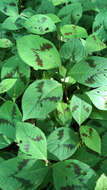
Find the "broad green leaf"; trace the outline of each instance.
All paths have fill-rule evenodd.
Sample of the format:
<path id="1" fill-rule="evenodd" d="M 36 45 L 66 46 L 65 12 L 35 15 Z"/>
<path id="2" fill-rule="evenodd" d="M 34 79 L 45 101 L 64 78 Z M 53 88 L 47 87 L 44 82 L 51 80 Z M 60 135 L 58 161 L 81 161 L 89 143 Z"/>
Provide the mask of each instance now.
<path id="1" fill-rule="evenodd" d="M 71 24 L 67 25 L 65 25 L 60 28 L 60 32 L 61 32 L 63 38 L 66 39 L 70 39 L 74 37 L 81 38 L 86 38 L 88 35 L 86 29 L 82 27 Z"/>
<path id="2" fill-rule="evenodd" d="M 101 140 L 102 146 L 102 155 L 106 157 L 107 155 L 107 130 L 102 137 L 102 142 Z"/>
<path id="3" fill-rule="evenodd" d="M 80 19 L 82 15 L 82 7 L 80 3 L 72 3 L 74 4 L 70 4 L 63 7 L 59 10 L 58 15 L 61 19 L 62 21 L 62 25 L 65 24 L 72 24 L 70 23 L 75 24 L 77 24 Z"/>
<path id="4" fill-rule="evenodd" d="M 90 190 L 94 190 L 93 189 L 95 185 L 95 181 L 97 178 L 97 176 L 95 172 L 87 165 L 80 161 L 71 159 L 72 160 L 67 160 L 60 162 L 57 163 L 53 165 L 53 173 L 54 185 L 56 189 L 57 190 L 88 190 L 89 188 L 90 186 Z"/>
<path id="5" fill-rule="evenodd" d="M 11 89 L 6 93 L 10 94 L 8 95 L 15 99 L 19 97 L 22 94 L 26 87 L 29 81 L 30 77 L 30 69 L 28 65 L 27 65 L 16 55 L 11 57 L 7 60 L 5 62 L 3 65 L 1 72 L 1 76 L 2 80 L 5 79 L 14 78 L 12 79 L 17 79 L 17 80 Z"/>
<path id="6" fill-rule="evenodd" d="M 13 46 L 13 43 L 8 39 L 3 38 L 1 39 L 0 40 L 0 48 L 9 48 Z"/>
<path id="7" fill-rule="evenodd" d="M 88 126 L 94 129 L 98 132 L 98 134 L 102 136 L 106 131 L 107 129 L 107 123 L 106 125 L 107 121 L 101 120 L 94 120 L 96 119 L 92 120 L 93 119 L 89 120 L 87 123 L 87 127 Z"/>
<path id="8" fill-rule="evenodd" d="M 57 6 L 63 3 L 65 3 L 66 0 L 50 0 L 53 2 L 54 6 Z"/>
<path id="9" fill-rule="evenodd" d="M 103 43 L 101 41 L 96 35 L 92 34 L 89 36 L 88 37 L 86 40 L 86 48 L 89 53 L 90 53 L 102 50 L 106 48 L 106 45 Z"/>
<path id="10" fill-rule="evenodd" d="M 106 30 L 107 26 L 107 20 L 106 22 L 107 18 L 107 11 L 105 10 L 106 11 L 102 11 L 97 14 L 93 23 L 93 32 L 97 35 L 100 40 L 104 42 L 107 41 L 107 34 Z"/>
<path id="11" fill-rule="evenodd" d="M 93 90 L 86 92 L 87 96 L 88 95 L 92 102 L 95 106 L 96 107 L 101 110 L 107 110 L 107 86 L 104 86 L 97 88 Z"/>
<path id="12" fill-rule="evenodd" d="M 104 120 L 102 121 L 107 120 L 107 111 L 100 110 L 93 107 L 92 114 L 91 112 L 90 118 L 93 119 Z M 96 101 L 96 100 L 95 99 L 95 101 Z"/>
<path id="13" fill-rule="evenodd" d="M 41 14 L 36 14 L 38 15 L 34 15 L 27 20 L 26 21 L 24 24 L 24 26 L 28 31 L 32 33 L 41 35 L 44 34 L 55 31 L 56 29 L 56 27 L 54 23 L 51 18 L 45 15 Z"/>
<path id="14" fill-rule="evenodd" d="M 23 28 L 23 26 L 25 22 L 25 21 L 28 19 L 24 17 L 19 15 L 17 16 L 18 15 L 14 16 L 11 16 L 5 19 L 2 25 L 2 27 L 3 29 L 13 31 L 18 30 L 22 28 Z"/>
<path id="15" fill-rule="evenodd" d="M 88 149 L 85 145 L 83 145 L 79 147 L 76 152 L 72 157 L 72 159 L 75 159 L 80 161 L 84 163 L 90 165 L 88 166 L 93 167 L 97 165 L 97 163 L 98 165 L 100 160 L 101 162 L 101 157 L 97 155 L 95 151 L 94 153 L 93 151 Z"/>
<path id="16" fill-rule="evenodd" d="M 87 126 L 81 126 L 80 129 L 80 134 L 83 142 L 84 142 L 87 147 L 96 152 L 100 154 L 101 154 L 101 140 L 99 135 L 95 129 L 90 127 L 86 125 Z"/>
<path id="17" fill-rule="evenodd" d="M 47 158 L 47 144 L 46 139 L 44 134 L 40 129 L 29 123 L 19 122 L 17 122 L 16 135 L 16 140 L 19 145 L 21 151 L 25 153 L 30 155 L 31 157 L 32 158 L 45 160 L 46 162 Z"/>
<path id="18" fill-rule="evenodd" d="M 58 67 L 61 65 L 61 62 L 59 54 L 56 48 L 55 47 L 50 41 L 40 37 L 36 35 L 27 35 L 17 40 L 17 47 L 19 55 L 23 61 L 27 64 L 31 66 L 36 70 L 40 69 L 42 70 L 46 69 L 46 70 Z"/>
<path id="19" fill-rule="evenodd" d="M 37 80 L 30 85 L 26 90 L 23 96 L 22 101 L 23 119 L 24 120 L 32 118 L 44 119 L 46 116 L 56 108 L 58 104 L 62 99 L 62 93 L 63 95 L 62 89 L 62 85 L 56 81 L 55 80 L 43 79 L 41 80 Z"/>
<path id="20" fill-rule="evenodd" d="M 18 14 L 18 12 L 17 1 L 15 0 L 1 0 L 0 3 L 0 11 L 4 13 L 5 15 L 9 16 L 13 16 Z"/>
<path id="21" fill-rule="evenodd" d="M 16 83 L 17 79 L 7 78 L 9 79 L 5 79 L 1 81 L 0 86 L 0 94 L 6 92 L 12 88 L 15 83 Z"/>
<path id="22" fill-rule="evenodd" d="M 73 118 L 74 118 L 79 125 L 80 125 L 88 118 L 92 111 L 92 107 L 90 99 L 86 96 L 88 95 L 82 94 L 76 94 L 72 96 L 70 104 L 70 109 L 72 113 Z"/>
<path id="23" fill-rule="evenodd" d="M 96 185 L 95 190 L 106 190 L 107 188 L 107 175 L 106 177 L 103 173 L 97 181 Z"/>
<path id="24" fill-rule="evenodd" d="M 86 61 L 84 60 L 74 65 L 70 72 L 69 71 L 69 75 L 75 79 L 75 80 L 81 84 L 83 84 L 83 85 L 95 88 L 96 87 L 100 87 L 106 85 L 107 85 L 107 58 L 96 56 L 92 56 L 88 57 Z"/>
<path id="25" fill-rule="evenodd" d="M 22 119 L 21 113 L 20 112 L 16 104 L 10 101 L 6 101 L 0 108 L 0 148 L 2 145 L 2 149 L 3 148 L 7 146 L 12 142 L 15 140 L 15 136 L 16 128 L 15 130 L 16 123 L 17 121 L 21 121 Z M 3 138 L 3 142 L 2 140 Z"/>
<path id="26" fill-rule="evenodd" d="M 48 148 L 49 153 L 53 156 L 54 159 L 54 157 L 57 158 L 53 160 L 60 159 L 58 160 L 63 160 L 68 158 L 74 154 L 78 147 L 79 141 L 79 139 L 77 135 L 72 129 L 68 128 L 60 127 L 62 128 L 59 128 L 54 131 L 49 135 L 47 140 Z"/>
<path id="27" fill-rule="evenodd" d="M 49 170 L 49 168 L 45 166 L 45 164 L 43 161 L 32 159 L 31 160 L 27 159 L 22 159 L 18 157 L 15 158 L 11 159 L 10 159 L 6 161 L 2 161 L 2 162 L 0 165 L 0 188 L 2 188 L 4 190 L 6 189 L 11 190 L 19 190 L 17 189 L 25 190 L 25 189 L 29 190 L 33 190 L 39 186 L 43 181 Z"/>
<path id="28" fill-rule="evenodd" d="M 87 53 L 86 54 L 86 50 L 83 44 L 82 45 L 82 41 L 81 41 L 77 38 L 73 37 L 73 38 L 69 40 L 63 44 L 60 50 L 60 53 L 62 60 L 70 60 L 74 62 L 78 62 L 82 60 L 82 59 L 86 57 Z"/>
<path id="29" fill-rule="evenodd" d="M 62 102 L 60 103 L 59 103 L 56 109 L 55 113 L 55 117 L 59 124 L 63 126 L 69 126 L 72 120 L 72 115 L 70 110 L 69 105 L 63 102 Z"/>

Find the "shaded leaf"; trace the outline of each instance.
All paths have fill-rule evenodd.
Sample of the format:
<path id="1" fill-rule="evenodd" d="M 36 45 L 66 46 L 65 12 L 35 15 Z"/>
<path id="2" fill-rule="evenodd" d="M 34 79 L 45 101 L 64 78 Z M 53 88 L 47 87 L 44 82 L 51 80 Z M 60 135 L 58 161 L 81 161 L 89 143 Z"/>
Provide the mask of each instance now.
<path id="1" fill-rule="evenodd" d="M 99 135 L 96 130 L 86 125 L 87 126 L 81 126 L 80 129 L 80 133 L 82 140 L 85 144 L 87 147 L 100 154 L 101 154 L 101 140 Z"/>

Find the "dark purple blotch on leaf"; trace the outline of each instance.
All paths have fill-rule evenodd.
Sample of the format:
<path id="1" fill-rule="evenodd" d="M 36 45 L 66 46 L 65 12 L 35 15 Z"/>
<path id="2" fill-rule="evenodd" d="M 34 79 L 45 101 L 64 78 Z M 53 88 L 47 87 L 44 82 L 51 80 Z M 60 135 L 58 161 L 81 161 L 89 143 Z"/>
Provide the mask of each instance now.
<path id="1" fill-rule="evenodd" d="M 36 87 L 37 88 L 39 93 L 42 93 L 43 91 L 44 81 L 41 81 L 41 83 L 40 81 Z"/>
<path id="2" fill-rule="evenodd" d="M 26 147 L 24 147 L 26 152 L 29 152 L 30 145 L 29 141 L 25 146 Z"/>
<path id="3" fill-rule="evenodd" d="M 54 47 L 52 45 L 48 43 L 44 43 L 40 48 L 41 51 L 49 50 Z"/>
<path id="4" fill-rule="evenodd" d="M 16 4 L 15 3 L 11 3 L 8 5 L 12 6 L 16 6 Z"/>
<path id="5" fill-rule="evenodd" d="M 32 140 L 36 141 L 40 141 L 43 140 L 43 137 L 41 136 L 37 136 L 36 138 L 32 138 Z"/>
<path id="6" fill-rule="evenodd" d="M 57 135 L 58 135 L 58 140 L 61 140 L 63 138 L 64 134 L 64 129 L 62 129 L 60 130 L 59 131 Z"/>
<path id="7" fill-rule="evenodd" d="M 95 82 L 94 77 L 94 75 L 89 77 L 87 78 L 89 79 L 85 80 L 85 83 L 89 84 L 93 84 Z"/>
<path id="8" fill-rule="evenodd" d="M 81 168 L 75 163 L 73 163 L 75 173 L 79 176 L 81 175 Z"/>
<path id="9" fill-rule="evenodd" d="M 18 166 L 18 170 L 21 171 L 23 168 L 24 167 L 26 166 L 29 160 L 30 159 L 25 159 L 21 161 Z"/>
<path id="10" fill-rule="evenodd" d="M 72 107 L 72 112 L 75 112 L 79 106 L 77 105 L 76 105 Z"/>
<path id="11" fill-rule="evenodd" d="M 55 102 L 58 102 L 60 99 L 59 95 L 58 97 L 54 96 L 50 97 L 47 97 L 42 100 L 47 100 Z"/>
<path id="12" fill-rule="evenodd" d="M 87 60 L 88 65 L 92 68 L 95 68 L 96 67 L 96 63 L 95 65 L 94 60 L 90 59 Z"/>

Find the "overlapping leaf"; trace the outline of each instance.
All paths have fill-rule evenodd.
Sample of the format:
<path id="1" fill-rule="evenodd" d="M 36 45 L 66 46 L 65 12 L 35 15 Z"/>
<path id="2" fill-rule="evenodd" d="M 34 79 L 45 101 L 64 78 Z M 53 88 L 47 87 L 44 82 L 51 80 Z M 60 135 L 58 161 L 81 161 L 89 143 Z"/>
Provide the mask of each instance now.
<path id="1" fill-rule="evenodd" d="M 58 67 L 62 64 L 61 63 L 58 51 L 57 50 L 53 44 L 50 41 L 35 35 L 27 35 L 17 40 L 17 47 L 19 55 L 23 61 L 27 64 L 31 66 L 35 69 L 37 70 L 39 69 L 43 70 L 46 69 L 46 70 Z"/>
<path id="2" fill-rule="evenodd" d="M 0 86 L 0 94 L 6 92 L 11 89 L 14 85 L 16 83 L 17 79 L 9 78 L 7 79 L 5 79 L 1 81 Z"/>
<path id="3" fill-rule="evenodd" d="M 44 34 L 55 31 L 56 29 L 56 27 L 53 21 L 47 16 L 42 14 L 38 14 L 36 15 L 35 15 L 31 17 L 24 23 L 24 27 L 30 32 L 32 33 L 41 35 Z"/>
<path id="4" fill-rule="evenodd" d="M 3 66 L 1 72 L 1 78 L 6 80 L 7 79 L 11 78 L 11 80 L 17 80 L 10 90 L 8 92 L 9 96 L 13 97 L 15 99 L 19 97 L 22 93 L 26 87 L 29 81 L 30 77 L 30 69 L 28 65 L 27 65 L 16 55 L 11 57 L 7 60 L 6 61 Z"/>
<path id="5" fill-rule="evenodd" d="M 12 42 L 8 39 L 3 38 L 1 39 L 0 40 L 0 48 L 9 48 L 13 46 Z"/>
<path id="6" fill-rule="evenodd" d="M 87 147 L 100 154 L 101 154 L 101 140 L 99 135 L 96 130 L 86 125 L 87 126 L 82 126 L 80 129 L 80 134 L 83 142 L 84 142 Z"/>
<path id="7" fill-rule="evenodd" d="M 56 108 L 58 104 L 62 99 L 62 93 L 63 95 L 62 89 L 62 85 L 56 81 L 55 80 L 41 79 L 43 80 L 38 80 L 32 83 L 26 90 L 23 96 L 22 101 L 23 119 L 24 120 L 32 118 L 44 119 L 46 116 Z"/>
<path id="8" fill-rule="evenodd" d="M 68 39 L 70 39 L 74 37 L 81 38 L 86 38 L 88 34 L 87 33 L 86 29 L 82 27 L 71 24 L 67 25 L 65 25 L 60 28 L 61 33 L 63 37 L 63 38 Z"/>
<path id="9" fill-rule="evenodd" d="M 104 86 L 97 88 L 93 90 L 87 92 L 86 94 L 88 95 L 92 102 L 95 106 L 96 107 L 101 110 L 107 110 L 107 86 Z"/>
<path id="10" fill-rule="evenodd" d="M 74 190 L 84 190 L 89 189 L 88 187 L 90 186 L 90 190 L 94 190 L 93 189 L 95 185 L 95 184 L 94 180 L 97 179 L 97 176 L 95 172 L 87 165 L 77 160 L 75 160 L 71 159 L 73 160 L 69 160 L 63 161 L 58 163 L 53 166 L 53 173 L 54 185 L 56 189 L 57 190 L 67 190 L 65 189 Z M 91 186 L 89 185 L 91 184 Z"/>
<path id="11" fill-rule="evenodd" d="M 99 190 L 103 189 L 106 190 L 107 188 L 107 175 L 106 177 L 103 173 L 97 181 L 97 183 L 95 189 L 95 190 Z"/>
<path id="12" fill-rule="evenodd" d="M 49 135 L 47 142 L 48 144 L 48 148 L 49 154 L 50 152 L 53 156 L 53 158 L 58 158 L 56 159 L 62 160 L 66 159 L 74 154 L 78 147 L 79 141 L 79 139 L 76 133 L 72 130 L 71 129 L 62 127 L 57 129 Z M 51 154 L 50 156 L 52 157 Z"/>

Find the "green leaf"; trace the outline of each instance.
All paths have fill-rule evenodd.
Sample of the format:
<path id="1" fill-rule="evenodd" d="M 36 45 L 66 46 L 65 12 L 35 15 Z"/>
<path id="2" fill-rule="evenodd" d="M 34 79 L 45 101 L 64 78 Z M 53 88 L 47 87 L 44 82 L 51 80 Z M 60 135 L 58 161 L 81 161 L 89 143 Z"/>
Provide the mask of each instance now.
<path id="1" fill-rule="evenodd" d="M 101 110 L 107 110 L 107 86 L 104 86 L 97 88 L 93 90 L 86 92 L 87 96 L 88 95 L 92 102 L 95 106 L 96 107 Z"/>
<path id="2" fill-rule="evenodd" d="M 10 159 L 6 161 L 2 161 L 2 162 L 0 165 L 0 188 L 4 190 L 6 189 L 11 190 L 19 190 L 17 189 L 25 190 L 25 189 L 29 190 L 33 190 L 39 186 L 43 181 L 46 175 L 48 174 L 49 168 L 45 166 L 45 164 L 43 161 L 32 159 L 31 160 L 27 159 L 23 159 L 19 157 L 15 157 L 17 158 Z"/>
<path id="3" fill-rule="evenodd" d="M 96 130 L 86 125 L 87 126 L 81 126 L 80 129 L 80 133 L 82 140 L 85 144 L 87 147 L 96 152 L 100 154 L 101 154 L 101 140 L 99 135 Z"/>
<path id="4" fill-rule="evenodd" d="M 102 137 L 102 142 L 101 140 L 102 146 L 102 155 L 106 157 L 107 155 L 107 131 L 105 131 L 105 133 Z"/>
<path id="5" fill-rule="evenodd" d="M 22 119 L 21 113 L 20 112 L 16 104 L 10 101 L 6 101 L 0 108 L 0 142 L 1 140 L 0 145 L 0 147 L 4 148 L 5 147 L 9 145 L 9 144 L 15 140 L 15 136 L 16 130 L 15 128 L 16 124 L 17 121 L 21 121 Z M 2 142 L 2 138 L 3 140 L 3 145 Z"/>
<path id="6" fill-rule="evenodd" d="M 17 123 L 16 134 L 16 140 L 19 145 L 21 151 L 25 153 L 30 155 L 31 157 L 32 158 L 45 160 L 46 162 L 47 158 L 47 146 L 46 139 L 44 134 L 40 129 L 29 123 L 19 122 Z"/>
<path id="7" fill-rule="evenodd" d="M 8 95 L 15 99 L 19 97 L 22 94 L 26 87 L 29 81 L 30 77 L 30 69 L 28 65 L 26 65 L 17 55 L 10 57 L 8 60 L 7 59 L 3 65 L 1 72 L 1 76 L 2 80 L 5 79 L 14 78 L 12 79 L 17 79 L 17 80 L 10 90 L 6 93 L 10 94 Z"/>
<path id="8" fill-rule="evenodd" d="M 66 0 L 51 0 L 54 5 L 55 6 L 59 5 L 66 2 L 64 1 Z"/>
<path id="9" fill-rule="evenodd" d="M 107 188 L 107 175 L 106 177 L 103 173 L 98 180 L 96 185 L 95 190 L 102 190 L 100 189 L 106 190 Z"/>
<path id="10" fill-rule="evenodd" d="M 55 117 L 59 124 L 63 126 L 69 126 L 72 120 L 72 115 L 69 107 L 68 104 L 67 104 L 63 102 L 59 103 L 56 109 L 55 113 Z"/>
<path id="11" fill-rule="evenodd" d="M 83 42 L 78 39 L 79 38 L 74 37 L 73 38 L 69 40 L 63 44 L 60 50 L 60 53 L 62 60 L 68 60 L 68 59 L 74 62 L 78 62 L 82 60 L 82 59 L 86 57 L 86 54 L 87 56 L 86 50 L 82 43 Z"/>
<path id="12" fill-rule="evenodd" d="M 60 32 L 61 32 L 63 38 L 66 39 L 70 39 L 74 37 L 81 38 L 86 38 L 88 34 L 87 33 L 86 29 L 82 27 L 71 24 L 67 25 L 65 25 L 60 28 Z"/>
<path id="13" fill-rule="evenodd" d="M 93 119 L 103 120 L 107 120 L 107 111 L 99 110 L 93 107 L 92 114 L 91 112 L 90 118 Z"/>
<path id="14" fill-rule="evenodd" d="M 70 23 L 75 24 L 77 24 L 80 19 L 82 15 L 82 7 L 80 3 L 71 3 L 73 4 L 69 4 L 63 7 L 59 10 L 58 15 L 61 19 L 62 21 L 62 25 L 65 24 L 72 24 Z M 66 22 L 67 19 L 68 22 Z"/>
<path id="15" fill-rule="evenodd" d="M 79 141 L 79 139 L 77 135 L 72 129 L 68 128 L 60 127 L 62 128 L 59 128 L 55 130 L 49 135 L 47 140 L 48 148 L 49 153 L 53 155 L 53 159 L 55 157 L 60 160 L 63 160 L 68 158 L 74 154 L 78 147 Z M 54 160 L 56 160 L 55 158 Z"/>
<path id="16" fill-rule="evenodd" d="M 55 24 L 61 22 L 60 18 L 54 14 L 50 13 L 49 13 L 45 15 L 51 18 L 51 19 Z"/>
<path id="17" fill-rule="evenodd" d="M 95 185 L 95 181 L 97 178 L 97 176 L 95 172 L 87 165 L 82 162 L 78 161 L 79 160 L 75 160 L 71 159 L 73 160 L 67 160 L 60 162 L 57 163 L 53 165 L 53 173 L 54 185 L 56 189 L 57 190 L 67 190 L 65 189 L 74 190 L 84 190 L 89 189 L 88 187 L 90 186 L 90 190 L 94 190 L 93 189 Z M 91 186 L 89 185 L 91 184 Z"/>
<path id="18" fill-rule="evenodd" d="M 12 88 L 15 83 L 16 83 L 17 79 L 16 79 L 8 78 L 10 79 L 5 79 L 1 81 L 0 86 L 0 93 L 2 93 L 6 92 Z"/>
<path id="19" fill-rule="evenodd" d="M 27 64 L 31 66 L 35 69 L 37 70 L 39 69 L 43 70 L 46 69 L 46 70 L 58 67 L 61 65 L 61 62 L 58 51 L 57 50 L 53 44 L 50 41 L 35 35 L 27 35 L 17 40 L 17 46 L 19 55 L 23 61 Z"/>
<path id="20" fill-rule="evenodd" d="M 1 39 L 0 40 L 0 48 L 9 48 L 13 46 L 13 43 L 8 39 L 3 38 Z"/>
<path id="21" fill-rule="evenodd" d="M 89 36 L 88 37 L 86 40 L 86 47 L 88 52 L 90 53 L 98 51 L 100 51 L 106 48 L 106 45 L 103 43 L 101 41 L 96 35 L 92 34 Z"/>
<path id="22" fill-rule="evenodd" d="M 26 90 L 23 96 L 22 101 L 23 119 L 24 120 L 32 118 L 44 119 L 46 116 L 56 108 L 58 104 L 62 99 L 62 93 L 63 95 L 62 89 L 62 85 L 56 81 L 54 80 L 43 79 L 41 80 L 37 80 L 30 85 Z"/>
<path id="23" fill-rule="evenodd" d="M 27 20 L 26 21 L 24 24 L 24 27 L 30 32 L 35 34 L 39 34 L 42 35 L 47 33 L 52 32 L 56 30 L 56 27 L 53 21 L 52 20 L 52 19 L 45 15 L 41 14 L 37 14 L 35 15 L 34 15 Z"/>
<path id="24" fill-rule="evenodd" d="M 3 1 L 0 1 L 0 11 L 4 13 L 5 15 L 9 16 L 13 16 L 18 14 L 18 12 L 17 1 L 15 0 L 7 0 L 9 1 L 5 0 L 1 0 Z"/>
<path id="25" fill-rule="evenodd" d="M 81 84 L 83 84 L 83 85 L 95 88 L 96 87 L 100 87 L 106 85 L 107 85 L 107 58 L 96 56 L 92 56 L 88 57 L 86 61 L 84 60 L 74 65 L 70 72 L 69 71 L 69 76 L 70 74 L 75 80 Z"/>
<path id="26" fill-rule="evenodd" d="M 72 96 L 71 100 L 70 107 L 72 114 L 73 117 L 80 126 L 90 115 L 92 110 L 92 107 L 90 99 L 84 94 L 76 94 Z"/>

